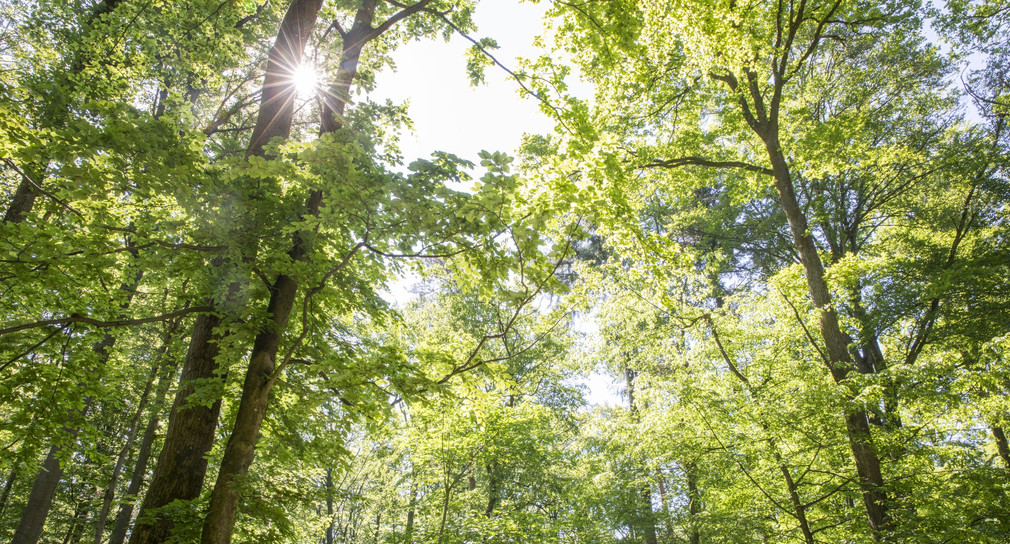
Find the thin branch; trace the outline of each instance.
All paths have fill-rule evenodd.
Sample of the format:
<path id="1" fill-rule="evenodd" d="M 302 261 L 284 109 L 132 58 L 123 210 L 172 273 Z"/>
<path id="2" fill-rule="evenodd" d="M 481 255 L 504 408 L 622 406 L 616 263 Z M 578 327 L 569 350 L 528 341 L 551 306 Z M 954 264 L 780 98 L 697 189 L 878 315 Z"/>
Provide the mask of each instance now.
<path id="1" fill-rule="evenodd" d="M 814 338 L 801 317 L 798 310 L 785 293 L 779 288 L 779 292 L 792 310 L 807 339 L 818 353 L 825 364 L 832 369 L 832 365 L 826 355 L 817 344 Z"/>
<path id="2" fill-rule="evenodd" d="M 455 24 L 443 13 L 429 9 L 423 11 L 434 15 L 440 19 L 462 37 L 473 44 L 476 49 L 516 81 L 523 91 L 532 96 L 554 112 L 555 119 L 570 132 L 573 130 L 566 124 L 562 115 L 562 111 L 539 93 L 527 86 L 522 77 L 506 66 L 492 54 L 478 41 L 465 32 Z"/>
<path id="3" fill-rule="evenodd" d="M 415 4 L 405 7 L 390 17 L 385 21 L 373 29 L 363 38 L 362 43 L 363 44 L 381 35 L 394 25 L 400 21 L 422 10 L 429 11 L 426 7 L 434 0 L 421 0 Z"/>

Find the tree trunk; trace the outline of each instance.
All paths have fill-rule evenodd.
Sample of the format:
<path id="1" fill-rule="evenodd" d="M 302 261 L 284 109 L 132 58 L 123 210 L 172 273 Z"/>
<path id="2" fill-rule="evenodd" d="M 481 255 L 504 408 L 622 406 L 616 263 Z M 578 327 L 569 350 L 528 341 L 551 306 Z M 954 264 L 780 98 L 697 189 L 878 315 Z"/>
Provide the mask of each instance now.
<path id="1" fill-rule="evenodd" d="M 215 360 L 219 350 L 218 339 L 213 330 L 221 323 L 221 318 L 211 314 L 201 314 L 196 319 L 175 399 L 171 410 L 165 440 L 150 485 L 140 509 L 140 516 L 144 516 L 176 500 L 193 500 L 200 494 L 207 465 L 206 455 L 212 445 L 221 404 L 220 399 L 210 405 L 188 405 L 188 397 L 195 391 L 194 382 L 216 378 L 218 365 Z M 161 544 L 170 538 L 173 521 L 157 514 L 153 522 L 136 524 L 129 540 L 129 544 Z"/>
<path id="2" fill-rule="evenodd" d="M 11 472 L 5 482 L 2 494 L 0 494 L 0 514 L 1 516 L 6 509 L 12 488 L 17 476 L 16 468 L 12 468 Z"/>
<path id="3" fill-rule="evenodd" d="M 269 393 L 276 379 L 276 357 L 280 341 L 297 296 L 298 282 L 297 277 L 281 274 L 273 284 L 267 311 L 272 318 L 268 328 L 260 332 L 255 340 L 243 388 L 236 421 L 226 447 L 211 499 L 201 538 L 202 544 L 226 544 L 230 542 L 237 512 L 238 492 L 236 485 L 248 472 L 254 458 L 259 432 L 269 404 Z M 321 0 L 295 0 L 289 8 L 270 54 L 264 88 L 284 88 L 293 96 L 293 86 L 283 84 L 286 74 L 285 66 L 300 64 L 304 48 L 321 5 Z M 365 0 L 357 11 L 354 24 L 344 37 L 340 67 L 335 78 L 338 86 L 350 85 L 356 73 L 361 50 L 374 30 L 371 25 L 376 4 L 375 0 Z M 340 128 L 346 102 L 330 98 L 326 101 L 321 131 L 325 133 Z M 312 191 L 308 197 L 303 216 L 317 216 L 323 199 L 320 191 Z M 308 251 L 300 234 L 296 233 L 289 256 L 295 262 L 306 259 Z M 254 146 L 262 147 L 264 140 L 254 132 Z"/>
<path id="4" fill-rule="evenodd" d="M 701 511 L 700 495 L 697 483 L 696 467 L 692 462 L 684 465 L 685 476 L 688 493 L 689 533 L 689 540 L 690 544 L 700 544 L 701 541 L 698 517 Z"/>
<path id="5" fill-rule="evenodd" d="M 998 453 L 1004 464 L 1007 469 L 1010 469 L 1010 446 L 1008 446 L 1008 442 L 1006 436 L 1002 427 L 994 425 L 990 427 L 997 446 Z"/>
<path id="6" fill-rule="evenodd" d="M 809 293 L 814 304 L 820 313 L 820 331 L 828 353 L 828 365 L 832 377 L 836 383 L 842 383 L 852 369 L 852 360 L 847 349 L 852 340 L 841 332 L 826 281 L 823 266 L 815 245 L 805 216 L 797 201 L 790 172 L 779 144 L 776 125 L 772 125 L 762 136 L 767 149 L 781 206 L 786 215 L 800 259 L 805 271 Z M 874 540 L 880 540 L 892 527 L 888 506 L 888 498 L 884 491 L 879 459 L 871 441 L 869 424 L 864 410 L 855 405 L 844 407 L 844 417 L 851 450 L 853 454 L 868 520 Z"/>
<path id="7" fill-rule="evenodd" d="M 50 448 L 42 467 L 36 478 L 30 493 L 28 501 L 13 538 L 10 544 L 36 544 L 41 536 L 44 524 L 50 510 L 57 486 L 62 476 L 63 468 L 59 460 L 61 448 L 54 443 Z M 70 433 L 69 438 L 70 443 L 76 439 L 78 430 L 76 426 L 70 429 L 63 429 Z"/>
<path id="8" fill-rule="evenodd" d="M 334 521 L 333 516 L 334 512 L 333 491 L 332 468 L 327 468 L 325 481 L 326 491 L 326 500 L 328 520 L 325 536 L 325 544 L 333 544 L 334 540 Z"/>
<path id="9" fill-rule="evenodd" d="M 192 386 L 180 387 L 172 410 L 164 447 L 141 511 L 142 516 L 175 500 L 192 500 L 200 493 L 207 467 L 205 456 L 212 446 L 221 401 L 209 407 L 193 407 L 181 410 L 192 391 Z M 291 66 L 300 64 L 305 44 L 313 28 L 322 0 L 294 0 L 284 17 L 275 43 L 270 52 L 259 105 L 257 118 L 246 156 L 263 156 L 265 145 L 275 138 L 285 138 L 290 134 L 296 91 L 289 81 Z M 183 371 L 183 381 L 215 377 L 217 370 L 218 338 L 213 331 L 222 322 L 218 316 L 204 315 L 197 320 Z M 138 525 L 130 539 L 130 544 L 160 544 L 171 534 L 172 520 L 161 518 L 152 524 Z M 228 503 L 234 490 L 222 489 L 219 493 L 215 488 L 216 502 L 212 495 L 212 508 L 205 528 L 205 532 L 214 533 L 213 525 L 227 522 L 229 508 Z M 249 380 L 255 372 L 251 363 L 243 393 L 243 402 L 247 393 L 264 402 L 269 392 L 269 385 Z M 235 427 L 256 428 L 257 433 L 263 414 L 256 416 L 259 406 L 249 406 L 243 411 L 240 404 L 240 416 L 246 419 Z M 228 463 L 232 470 L 241 470 L 243 462 L 234 458 L 253 454 L 247 443 L 238 443 L 232 448 L 230 439 L 231 458 Z M 252 357 L 261 376 L 263 368 L 273 366 L 274 353 L 254 353 Z M 228 294 L 240 292 L 243 286 L 237 282 L 229 285 Z M 230 487 L 232 474 L 225 472 L 226 487 Z M 263 347 L 264 342 L 257 338 L 256 345 Z M 222 262 L 216 262 L 215 267 L 227 266 Z"/>
<path id="10" fill-rule="evenodd" d="M 416 483 L 411 482 L 410 499 L 408 506 L 407 516 L 404 535 L 404 544 L 412 544 L 417 493 Z"/>

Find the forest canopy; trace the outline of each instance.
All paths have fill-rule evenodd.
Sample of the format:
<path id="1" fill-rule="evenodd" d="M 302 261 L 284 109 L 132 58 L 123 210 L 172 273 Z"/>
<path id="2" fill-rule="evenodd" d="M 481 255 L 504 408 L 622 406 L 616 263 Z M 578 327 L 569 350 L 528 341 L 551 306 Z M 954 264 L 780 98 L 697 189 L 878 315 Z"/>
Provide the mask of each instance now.
<path id="1" fill-rule="evenodd" d="M 0 538 L 15 544 L 300 543 L 330 544 L 879 542 L 998 543 L 1010 541 L 1010 169 L 1010 4 L 1005 0 L 776 0 L 533 0 L 543 14 L 535 54 L 512 61 L 479 25 L 475 0 L 55 0 L 0 0 Z M 554 128 L 528 132 L 517 149 L 484 151 L 474 158 L 429 140 L 430 156 L 406 156 L 401 145 L 412 127 L 408 102 L 372 99 L 378 85 L 396 86 L 397 50 L 417 41 L 467 45 L 458 68 L 473 85 L 505 85 L 545 114 Z M 455 128 L 480 145 L 496 128 L 475 122 Z M 620 383 L 620 394 L 598 403 L 601 376 Z"/>

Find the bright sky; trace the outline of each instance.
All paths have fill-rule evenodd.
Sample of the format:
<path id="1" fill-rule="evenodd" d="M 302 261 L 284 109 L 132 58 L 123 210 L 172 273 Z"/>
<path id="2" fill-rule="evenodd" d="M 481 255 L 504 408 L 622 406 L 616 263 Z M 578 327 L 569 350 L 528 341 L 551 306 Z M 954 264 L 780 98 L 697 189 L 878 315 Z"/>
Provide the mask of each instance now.
<path id="1" fill-rule="evenodd" d="M 397 70 L 380 73 L 371 100 L 409 101 L 409 113 L 414 122 L 414 134 L 404 134 L 400 145 L 406 162 L 428 156 L 435 150 L 446 151 L 475 162 L 480 150 L 514 152 L 524 133 L 548 133 L 552 126 L 551 120 L 540 112 L 534 99 L 519 99 L 517 83 L 498 67 L 487 67 L 484 86 L 471 87 L 466 71 L 466 52 L 471 43 L 455 35 L 450 42 L 434 41 L 412 42 L 400 47 L 394 55 Z M 540 33 L 545 6 L 509 0 L 486 0 L 478 4 L 475 15 L 478 30 L 473 34 L 473 38 L 493 37 L 501 47 L 492 54 L 511 69 L 518 67 L 517 56 L 536 57 L 538 52 L 531 45 L 534 36 Z"/>

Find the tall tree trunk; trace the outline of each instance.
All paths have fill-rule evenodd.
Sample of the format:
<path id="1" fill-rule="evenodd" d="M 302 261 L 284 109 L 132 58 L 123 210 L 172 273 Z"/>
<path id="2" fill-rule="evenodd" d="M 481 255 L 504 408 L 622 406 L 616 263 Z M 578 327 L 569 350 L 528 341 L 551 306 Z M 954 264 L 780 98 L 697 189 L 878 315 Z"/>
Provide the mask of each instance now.
<path id="1" fill-rule="evenodd" d="M 836 383 L 842 384 L 854 366 L 848 350 L 851 339 L 841 331 L 825 278 L 824 268 L 808 227 L 807 219 L 797 200 L 790 172 L 779 143 L 776 122 L 773 118 L 769 128 L 761 133 L 771 162 L 773 175 L 781 206 L 787 218 L 796 248 L 805 271 L 810 296 L 820 315 L 820 333 L 827 349 L 830 374 Z M 872 444 L 868 420 L 864 409 L 853 403 L 843 409 L 848 438 L 855 463 L 860 487 L 868 520 L 874 540 L 880 540 L 892 527 L 887 496 L 884 490 L 884 484 L 878 455 Z"/>
<path id="2" fill-rule="evenodd" d="M 177 500 L 192 500 L 198 496 L 206 473 L 207 464 L 205 456 L 212 446 L 220 407 L 220 400 L 209 407 L 198 406 L 182 409 L 193 389 L 188 383 L 194 380 L 212 378 L 217 374 L 217 358 L 220 340 L 214 331 L 223 320 L 216 315 L 201 315 L 195 324 L 181 379 L 183 383 L 176 395 L 163 448 L 150 486 L 141 509 L 141 516 Z M 264 145 L 275 138 L 286 138 L 290 133 L 292 123 L 296 90 L 289 82 L 291 67 L 300 63 L 306 41 L 314 25 L 322 0 L 293 0 L 281 24 L 277 38 L 269 54 L 256 122 L 246 156 L 264 156 Z M 138 524 L 130 538 L 130 544 L 160 544 L 171 534 L 173 522 L 160 516 L 154 523 Z M 217 498 L 217 513 L 212 512 L 210 516 L 227 518 L 227 501 Z M 252 362 L 246 382 L 250 394 L 265 393 L 257 390 L 263 385 L 250 382 L 250 375 L 254 373 Z M 258 362 L 261 371 L 264 364 L 272 367 L 274 362 L 254 353 L 252 359 Z M 241 282 L 234 282 L 228 286 L 229 298 L 243 289 Z M 240 404 L 240 415 L 256 420 L 256 408 L 247 407 L 244 414 Z M 214 262 L 216 268 L 227 267 L 227 262 Z M 242 449 L 245 445 L 236 443 L 235 447 Z M 255 344 L 262 346 L 259 337 Z M 230 489 L 220 493 L 233 493 Z"/>
<path id="3" fill-rule="evenodd" d="M 410 491 L 410 500 L 408 506 L 407 516 L 404 535 L 404 544 L 412 544 L 414 525 L 416 501 L 417 497 L 417 490 L 416 483 L 412 481 Z"/>
<path id="4" fill-rule="evenodd" d="M 131 520 L 135 502 L 139 494 L 145 478 L 148 463 L 154 444 L 162 410 L 169 389 L 174 380 L 176 364 L 170 364 L 171 371 L 161 376 L 151 411 L 151 415 L 144 433 L 134 466 L 129 486 L 116 518 L 116 522 L 109 540 L 109 544 L 123 544 Z"/>
<path id="5" fill-rule="evenodd" d="M 230 542 L 237 512 L 238 498 L 236 483 L 247 474 L 254 458 L 259 432 L 269 404 L 269 395 L 276 378 L 276 357 L 281 338 L 298 294 L 298 279 L 282 273 L 273 284 L 267 310 L 272 319 L 267 328 L 257 335 L 250 358 L 235 424 L 225 449 L 201 538 L 202 544 L 226 544 Z M 303 51 L 321 5 L 321 0 L 294 0 L 284 18 L 275 44 L 271 51 L 264 88 L 279 87 L 294 95 L 293 85 L 283 83 L 286 76 L 285 67 L 301 63 Z M 350 85 L 356 73 L 361 50 L 373 34 L 372 22 L 377 0 L 364 0 L 356 15 L 354 24 L 344 37 L 340 67 L 335 78 L 338 86 Z M 325 133 L 340 128 L 346 102 L 329 97 L 325 105 L 321 131 Z M 305 260 L 308 252 L 303 237 L 296 232 L 289 256 L 293 262 Z M 318 215 L 322 200 L 321 191 L 311 191 L 302 217 Z M 254 145 L 263 145 L 254 132 Z"/>
<path id="6" fill-rule="evenodd" d="M 1008 443 L 1007 438 L 1002 427 L 995 425 L 991 426 L 991 431 L 996 443 L 998 453 L 1006 468 L 1010 470 L 1010 446 Z"/>
<path id="7" fill-rule="evenodd" d="M 297 279 L 282 273 L 273 284 L 267 311 L 272 319 L 266 330 L 260 332 L 255 340 L 242 391 L 236 421 L 226 447 L 217 479 L 212 493 L 208 514 L 203 527 L 201 541 L 206 544 L 226 544 L 230 541 L 237 511 L 238 493 L 235 487 L 239 479 L 246 475 L 253 459 L 260 429 L 269 403 L 269 396 L 274 380 L 275 360 L 281 338 L 297 296 Z M 280 26 L 277 39 L 270 53 L 263 88 L 288 93 L 277 102 L 293 103 L 294 87 L 286 81 L 290 65 L 299 66 L 308 39 L 314 27 L 322 0 L 294 0 Z M 273 119 L 286 124 L 286 132 L 291 127 L 291 110 L 281 117 L 264 117 L 266 112 L 261 108 L 257 128 L 268 118 L 266 128 L 254 133 L 251 151 L 261 152 Z M 306 205 L 309 214 L 317 215 L 321 200 L 321 193 L 314 191 Z M 296 234 L 296 244 L 289 254 L 294 261 L 303 260 L 306 251 Z M 264 106 L 271 101 L 264 99 Z"/>
<path id="8" fill-rule="evenodd" d="M 16 479 L 17 473 L 16 468 L 13 467 L 8 477 L 5 481 L 3 490 L 0 496 L 0 514 L 1 516 L 6 509 L 13 485 Z"/>
<path id="9" fill-rule="evenodd" d="M 325 480 L 326 494 L 327 518 L 328 522 L 325 534 L 325 544 L 333 544 L 334 540 L 334 521 L 333 517 L 334 511 L 334 505 L 333 496 L 334 486 L 332 476 L 333 468 L 327 468 Z"/>
<path id="10" fill-rule="evenodd" d="M 206 454 L 212 445 L 221 404 L 220 399 L 209 405 L 188 405 L 188 398 L 195 390 L 194 383 L 215 378 L 217 374 L 216 357 L 220 348 L 214 330 L 221 322 L 221 318 L 211 314 L 201 314 L 196 318 L 179 385 L 170 414 L 165 438 L 151 482 L 140 509 L 140 516 L 144 516 L 176 500 L 192 500 L 199 496 L 207 466 Z M 173 522 L 163 516 L 156 516 L 151 523 L 137 523 L 129 539 L 130 544 L 161 544 L 170 538 Z"/>

